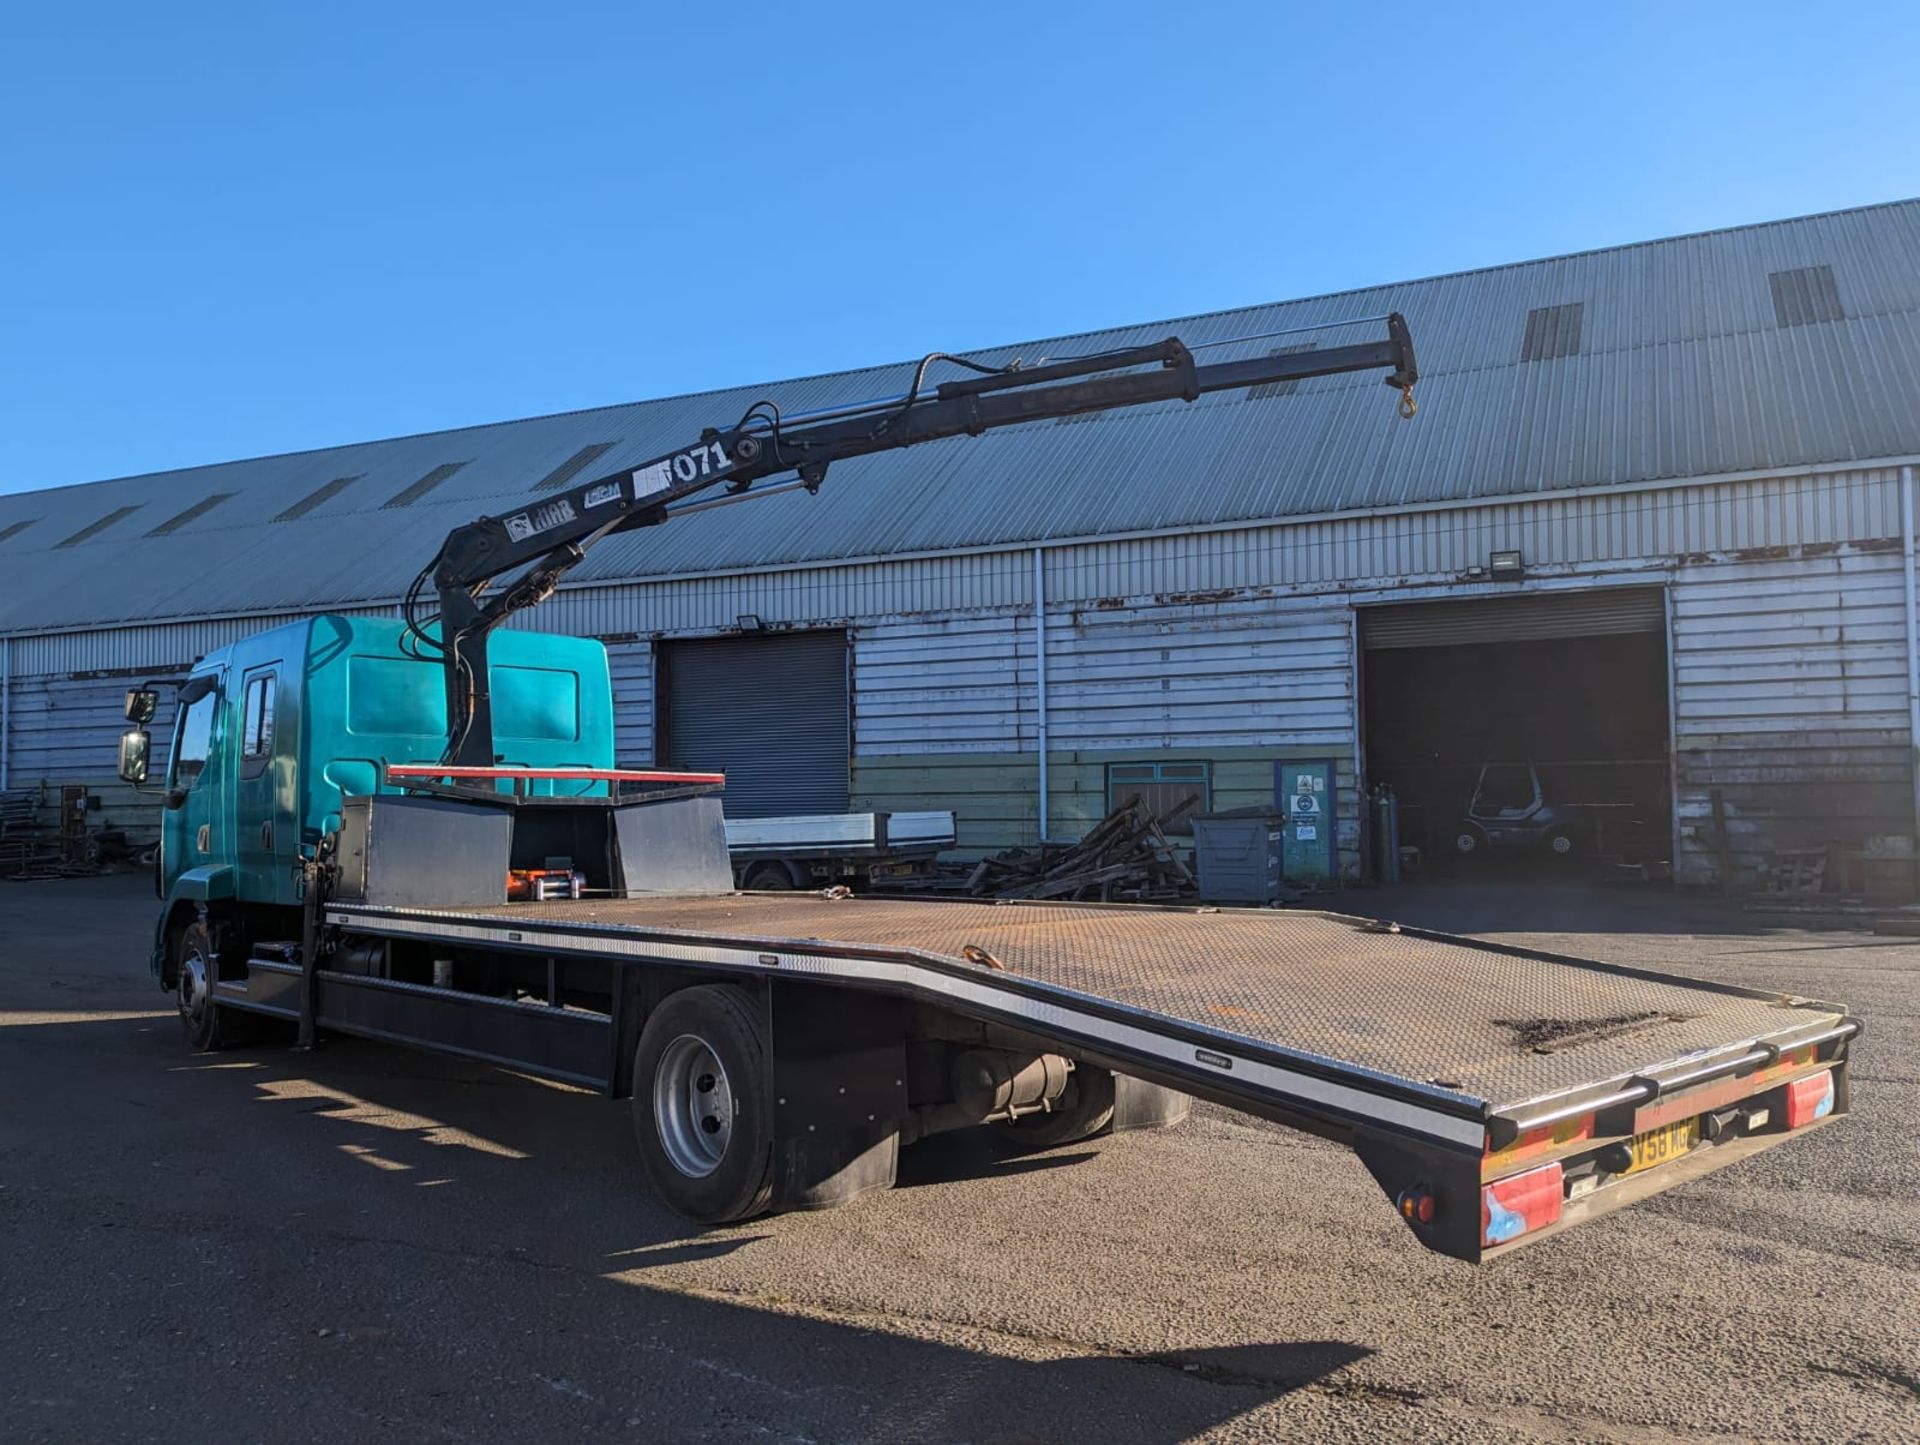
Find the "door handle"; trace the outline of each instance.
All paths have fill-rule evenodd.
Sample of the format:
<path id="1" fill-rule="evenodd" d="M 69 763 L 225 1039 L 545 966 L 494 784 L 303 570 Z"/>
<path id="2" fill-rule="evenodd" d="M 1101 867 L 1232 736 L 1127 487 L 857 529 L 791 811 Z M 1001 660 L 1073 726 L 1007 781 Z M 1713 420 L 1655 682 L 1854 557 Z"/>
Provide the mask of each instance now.
<path id="1" fill-rule="evenodd" d="M 196 848 L 199 853 L 210 853 L 210 824 L 201 824 L 197 831 L 196 838 Z"/>
<path id="2" fill-rule="evenodd" d="M 260 826 L 260 842 L 262 850 L 270 852 L 273 846 L 273 824 L 271 819 L 265 819 Z"/>

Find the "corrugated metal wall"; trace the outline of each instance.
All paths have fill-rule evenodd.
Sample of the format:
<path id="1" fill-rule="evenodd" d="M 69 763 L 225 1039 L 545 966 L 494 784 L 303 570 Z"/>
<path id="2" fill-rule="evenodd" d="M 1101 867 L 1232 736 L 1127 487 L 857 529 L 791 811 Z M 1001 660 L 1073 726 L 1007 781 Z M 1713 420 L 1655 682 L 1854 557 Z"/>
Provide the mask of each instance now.
<path id="1" fill-rule="evenodd" d="M 1005 614 L 956 617 L 929 615 L 857 626 L 853 631 L 855 755 L 868 757 L 1033 751 L 1036 746 L 1034 647 L 1030 615 Z"/>
<path id="2" fill-rule="evenodd" d="M 1897 467 L 1693 485 L 1563 494 L 1542 500 L 1468 504 L 1049 545 L 1048 596 L 1052 602 L 1178 598 L 1195 593 L 1260 587 L 1282 592 L 1453 577 L 1485 562 L 1492 549 L 1520 549 L 1532 573 L 1615 565 L 1708 552 L 1896 537 L 1901 526 Z M 819 626 L 931 612 L 952 615 L 1031 605 L 1031 548 L 1018 550 L 884 559 L 563 590 L 538 613 L 540 629 L 581 635 L 694 633 L 732 629 L 739 615 L 752 613 L 771 625 Z"/>
<path id="3" fill-rule="evenodd" d="M 1902 555 L 1890 548 L 1686 565 L 1677 570 L 1672 590 L 1679 874 L 1684 882 L 1715 883 L 1725 866 L 1737 882 L 1751 882 L 1772 850 L 1859 844 L 1874 834 L 1913 834 L 1914 820 L 1909 768 L 1906 626 Z"/>
<path id="4" fill-rule="evenodd" d="M 53 825 L 60 785 L 84 783 L 103 805 L 89 823 L 126 829 L 132 842 L 142 845 L 157 840 L 161 805 L 157 779 L 151 792 L 138 792 L 116 777 L 118 737 L 129 726 L 124 719 L 124 692 L 144 679 L 138 676 L 14 678 L 11 691 L 8 781 L 11 788 L 44 787 L 42 822 Z M 159 769 L 173 722 L 172 690 L 163 686 L 158 713 L 150 726 L 156 745 L 155 769 Z M 184 668 L 152 673 L 156 681 L 184 675 Z"/>
<path id="5" fill-rule="evenodd" d="M 656 763 L 654 685 L 654 650 L 651 641 L 620 640 L 608 643 L 608 652 L 616 719 L 616 763 L 622 767 L 648 767 Z"/>
<path id="6" fill-rule="evenodd" d="M 1272 801 L 1271 763 L 1281 757 L 1332 756 L 1340 759 L 1343 819 L 1355 817 L 1353 756 L 1354 698 L 1350 610 L 1343 597 L 1324 595 L 1093 607 L 1050 605 L 1047 630 L 1051 833 L 1072 837 L 1105 811 L 1104 767 L 1110 760 L 1191 760 L 1215 763 L 1215 806 Z M 971 851 L 1037 842 L 1038 715 L 1031 608 L 963 617 L 919 616 L 855 628 L 856 795 L 863 805 L 954 807 L 962 813 L 960 846 Z M 1350 825 L 1342 842 L 1351 853 L 1358 843 Z"/>
<path id="7" fill-rule="evenodd" d="M 1053 745 L 1059 748 L 1197 750 L 1249 746 L 1350 750 L 1353 736 L 1353 685 L 1350 611 L 1343 598 L 1325 596 L 1068 610 L 1048 627 L 1050 722 Z"/>
<path id="8" fill-rule="evenodd" d="M 267 628 L 299 619 L 297 614 L 266 614 L 258 616 L 227 617 L 187 623 L 124 626 L 93 631 L 14 638 L 12 668 L 15 676 L 54 675 L 89 671 L 135 669 L 184 669 L 205 653 Z M 365 606 L 334 609 L 343 616 L 396 617 L 396 606 Z"/>
<path id="9" fill-rule="evenodd" d="M 1053 831 L 1069 836 L 1098 805 L 1103 760 L 1204 749 L 1234 761 L 1233 801 L 1254 801 L 1267 758 L 1309 749 L 1342 759 L 1343 802 L 1351 816 L 1354 719 L 1349 603 L 1451 593 L 1491 549 L 1522 550 L 1532 588 L 1578 587 L 1599 579 L 1669 585 L 1673 597 L 1679 868 L 1686 882 L 1713 881 L 1724 849 L 1713 829 L 1712 792 L 1719 790 L 1731 867 L 1750 876 L 1768 849 L 1911 831 L 1897 470 L 1884 468 L 1332 519 L 1165 537 L 1061 545 L 1046 552 Z M 774 626 L 851 625 L 854 644 L 855 805 L 961 806 L 963 844 L 992 848 L 1038 836 L 1032 552 L 1022 550 L 566 591 L 536 615 L 540 629 L 611 635 L 622 762 L 653 762 L 653 638 L 729 631 L 746 611 Z M 13 640 L 10 752 L 12 783 L 86 781 L 109 798 L 124 676 L 85 676 L 106 669 L 164 673 L 277 617 Z"/>

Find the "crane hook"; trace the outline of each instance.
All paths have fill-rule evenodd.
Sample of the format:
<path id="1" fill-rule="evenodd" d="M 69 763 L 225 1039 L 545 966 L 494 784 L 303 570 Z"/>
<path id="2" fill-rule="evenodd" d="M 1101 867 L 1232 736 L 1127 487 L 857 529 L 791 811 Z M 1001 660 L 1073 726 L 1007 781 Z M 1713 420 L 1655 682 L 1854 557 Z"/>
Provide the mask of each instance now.
<path id="1" fill-rule="evenodd" d="M 1411 383 L 1402 385 L 1401 390 L 1401 397 L 1398 408 L 1399 416 L 1405 420 L 1412 420 L 1417 413 L 1418 407 L 1414 397 Z"/>

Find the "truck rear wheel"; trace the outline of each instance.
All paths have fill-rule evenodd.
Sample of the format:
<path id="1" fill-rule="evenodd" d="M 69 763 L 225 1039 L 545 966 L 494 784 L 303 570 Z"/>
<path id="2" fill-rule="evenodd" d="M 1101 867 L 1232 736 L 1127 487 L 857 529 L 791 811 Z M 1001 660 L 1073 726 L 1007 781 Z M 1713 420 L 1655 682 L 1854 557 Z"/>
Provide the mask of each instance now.
<path id="1" fill-rule="evenodd" d="M 1082 1062 L 1075 1067 L 1059 1100 L 1050 1111 L 1024 1115 L 995 1129 L 995 1143 L 1008 1152 L 1018 1153 L 1045 1149 L 1086 1140 L 1106 1131 L 1113 1123 L 1116 1097 L 1115 1077 L 1112 1071 Z"/>
<path id="2" fill-rule="evenodd" d="M 741 1221 L 764 1212 L 771 1201 L 773 1132 L 767 1106 L 767 1049 L 755 1001 L 744 989 L 723 985 L 702 985 L 674 993 L 653 1011 L 642 1031 L 634 1059 L 632 1108 L 642 1165 L 654 1190 L 673 1211 L 703 1224 Z"/>

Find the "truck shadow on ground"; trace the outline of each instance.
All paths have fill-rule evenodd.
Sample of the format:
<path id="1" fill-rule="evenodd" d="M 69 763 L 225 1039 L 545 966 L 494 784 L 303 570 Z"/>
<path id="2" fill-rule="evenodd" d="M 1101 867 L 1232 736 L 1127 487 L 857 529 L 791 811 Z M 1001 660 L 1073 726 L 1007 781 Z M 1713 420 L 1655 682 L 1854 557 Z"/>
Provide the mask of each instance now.
<path id="1" fill-rule="evenodd" d="M 546 1318 L 553 1294 L 566 1296 L 572 1352 L 529 1357 L 530 1378 L 543 1384 L 555 1428 L 629 1427 L 656 1407 L 645 1378 L 663 1371 L 717 1413 L 705 1428 L 833 1439 L 1181 1439 L 1212 1429 L 1366 1358 L 1369 1349 L 1339 1340 L 1303 1340 L 1135 1353 L 1024 1332 L 1006 1321 L 964 1330 L 932 1307 L 835 1304 L 803 1253 L 810 1240 L 769 1219 L 713 1230 L 676 1218 L 650 1199 L 634 1159 L 627 1107 L 488 1067 L 341 1037 L 306 1055 L 263 1044 L 206 1056 L 187 1054 L 172 1038 L 171 1020 L 156 1020 L 142 1055 L 155 1106 L 214 1120 L 224 1147 L 273 1184 L 248 1206 L 282 1217 L 296 1201 L 317 1227 L 338 1200 L 354 1213 L 316 1229 L 321 1272 L 344 1281 L 365 1269 L 362 1253 L 429 1252 L 436 1290 L 447 1289 L 432 1357 L 466 1346 L 485 1356 L 490 1332 L 516 1316 Z M 901 1182 L 910 1188 L 991 1174 L 1076 1167 L 1096 1150 L 1007 1158 L 980 1139 L 955 1134 L 904 1152 Z M 885 1248 L 861 1217 L 884 1198 L 836 1214 L 835 1223 Z M 704 1278 L 701 1265 L 757 1255 L 754 1272 Z M 86 1054 L 95 1025 L 63 1025 L 76 1058 Z M 403 1328 L 381 1325 L 384 1348 L 407 1348 Z M 395 1280 L 394 1316 L 404 1319 L 406 1287 Z M 961 1332 L 990 1343 L 978 1348 L 949 1342 Z M 348 1286 L 322 1279 L 318 1298 Z"/>

